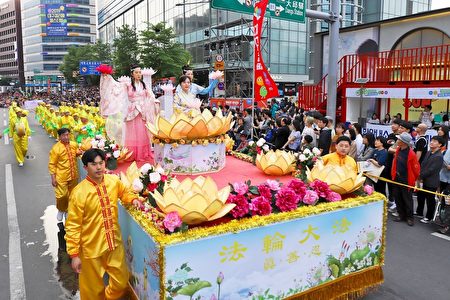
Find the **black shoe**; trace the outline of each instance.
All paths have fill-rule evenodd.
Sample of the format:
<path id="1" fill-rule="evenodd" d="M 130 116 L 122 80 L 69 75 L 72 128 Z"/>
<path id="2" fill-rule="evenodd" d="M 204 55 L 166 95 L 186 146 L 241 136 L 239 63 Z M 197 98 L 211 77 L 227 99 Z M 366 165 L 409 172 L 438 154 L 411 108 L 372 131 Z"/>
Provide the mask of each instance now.
<path id="1" fill-rule="evenodd" d="M 449 230 L 449 226 L 445 226 L 445 227 L 439 229 L 438 231 L 442 234 L 446 234 Z"/>
<path id="2" fill-rule="evenodd" d="M 400 222 L 405 221 L 403 219 L 399 217 L 396 217 L 392 220 L 395 222 Z"/>
<path id="3" fill-rule="evenodd" d="M 414 220 L 412 219 L 408 219 L 407 222 L 408 226 L 414 226 Z"/>

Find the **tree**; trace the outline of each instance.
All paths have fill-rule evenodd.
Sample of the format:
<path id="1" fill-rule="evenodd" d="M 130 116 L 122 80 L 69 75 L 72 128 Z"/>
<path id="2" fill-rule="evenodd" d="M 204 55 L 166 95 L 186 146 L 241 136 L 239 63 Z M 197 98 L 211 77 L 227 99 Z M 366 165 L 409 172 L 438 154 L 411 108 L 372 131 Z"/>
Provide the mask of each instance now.
<path id="1" fill-rule="evenodd" d="M 139 49 L 140 57 L 144 66 L 147 67 L 151 67 L 158 71 L 158 77 L 164 77 L 177 76 L 180 74 L 182 66 L 187 64 L 191 57 L 189 52 L 184 49 L 180 43 L 175 41 L 176 35 L 171 27 L 167 27 L 163 21 L 155 25 L 151 24 L 147 24 L 147 29 L 140 32 Z"/>
<path id="2" fill-rule="evenodd" d="M 115 70 L 115 74 L 119 76 L 123 75 L 130 76 L 130 71 L 132 64 L 139 64 L 139 51 L 138 36 L 135 28 L 125 25 L 118 29 L 119 36 L 115 38 L 113 42 L 114 52 L 113 59 Z"/>

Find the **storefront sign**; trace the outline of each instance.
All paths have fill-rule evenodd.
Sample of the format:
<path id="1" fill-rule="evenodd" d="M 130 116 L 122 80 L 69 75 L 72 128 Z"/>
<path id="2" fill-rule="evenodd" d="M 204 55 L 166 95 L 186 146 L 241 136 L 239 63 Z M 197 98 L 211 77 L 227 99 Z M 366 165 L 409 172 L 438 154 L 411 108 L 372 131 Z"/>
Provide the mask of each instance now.
<path id="1" fill-rule="evenodd" d="M 406 88 L 351 88 L 347 88 L 346 91 L 346 97 L 361 97 L 361 89 L 363 92 L 362 97 L 367 98 L 405 98 L 406 96 Z"/>
<path id="2" fill-rule="evenodd" d="M 446 87 L 448 88 L 409 88 L 409 98 L 412 99 L 450 99 L 450 87 Z"/>

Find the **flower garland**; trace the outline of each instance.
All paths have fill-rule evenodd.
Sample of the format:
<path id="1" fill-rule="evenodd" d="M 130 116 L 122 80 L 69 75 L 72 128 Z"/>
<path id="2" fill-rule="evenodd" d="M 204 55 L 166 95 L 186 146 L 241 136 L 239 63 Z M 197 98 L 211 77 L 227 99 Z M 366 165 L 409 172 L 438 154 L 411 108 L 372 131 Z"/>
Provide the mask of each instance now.
<path id="1" fill-rule="evenodd" d="M 303 181 L 306 181 L 307 177 L 306 172 L 308 168 L 310 169 L 314 166 L 315 162 L 321 158 L 320 155 L 320 150 L 315 147 L 311 150 L 309 149 L 305 149 L 301 152 L 295 154 L 297 160 L 296 161 L 296 170 L 294 173 L 294 177 L 298 178 Z"/>
<path id="2" fill-rule="evenodd" d="M 210 138 L 202 139 L 195 139 L 191 140 L 181 139 L 177 140 L 169 139 L 162 139 L 156 138 L 154 137 L 152 141 L 155 145 L 163 144 L 170 144 L 175 148 L 179 146 L 180 145 L 189 145 L 195 146 L 200 145 L 207 146 L 211 143 L 219 144 L 223 143 L 226 139 L 226 135 L 218 135 L 220 136 Z"/>
<path id="3" fill-rule="evenodd" d="M 251 163 L 253 163 L 253 157 L 247 154 L 246 154 L 239 152 L 233 151 L 229 151 L 229 154 L 234 157 L 241 160 Z"/>
<path id="4" fill-rule="evenodd" d="M 306 184 L 302 181 L 298 179 L 291 180 L 288 184 L 284 185 L 275 180 L 268 179 L 262 184 L 255 186 L 251 185 L 251 181 L 243 182 L 238 182 L 231 184 L 231 192 L 227 202 L 237 205 L 230 213 L 232 217 L 236 219 L 255 215 L 264 216 L 272 213 L 287 212 L 292 211 L 303 205 L 315 205 L 320 202 L 336 202 L 342 200 L 341 195 L 333 191 L 329 188 L 328 184 L 319 180 L 314 180 L 311 184 Z"/>

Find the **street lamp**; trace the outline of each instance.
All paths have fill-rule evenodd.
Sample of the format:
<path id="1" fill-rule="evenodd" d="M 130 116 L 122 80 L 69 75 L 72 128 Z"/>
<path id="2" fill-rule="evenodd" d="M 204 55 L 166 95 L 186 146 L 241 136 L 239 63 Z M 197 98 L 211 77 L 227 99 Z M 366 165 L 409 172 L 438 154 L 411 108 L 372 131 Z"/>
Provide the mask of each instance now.
<path id="1" fill-rule="evenodd" d="M 190 2 L 186 2 L 186 0 L 184 0 L 182 1 L 184 2 L 175 4 L 175 6 L 182 6 L 183 8 L 183 41 L 184 49 L 186 49 L 186 5 L 202 4 L 209 3 L 209 1 L 204 1 Z"/>
<path id="2" fill-rule="evenodd" d="M 360 97 L 360 110 L 358 122 L 361 126 L 365 126 L 364 121 L 365 118 L 362 117 L 363 105 L 363 95 L 365 90 L 364 85 L 365 84 L 371 80 L 368 78 L 357 78 L 354 82 L 362 85 L 359 91 Z"/>

